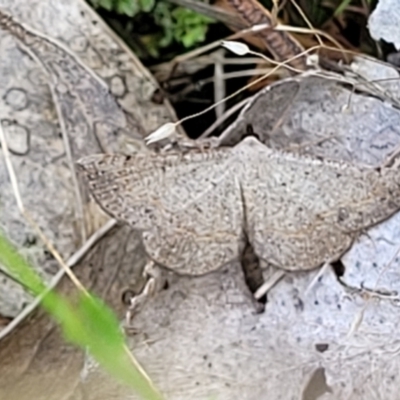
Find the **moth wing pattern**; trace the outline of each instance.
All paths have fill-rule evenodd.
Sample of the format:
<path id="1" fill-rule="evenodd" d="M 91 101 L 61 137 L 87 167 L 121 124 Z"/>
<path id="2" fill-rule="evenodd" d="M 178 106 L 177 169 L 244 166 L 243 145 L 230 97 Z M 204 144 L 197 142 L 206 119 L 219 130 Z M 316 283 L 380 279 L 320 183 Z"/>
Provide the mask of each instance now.
<path id="1" fill-rule="evenodd" d="M 248 228 L 248 235 L 258 256 L 279 268 L 287 270 L 306 270 L 316 268 L 324 263 L 337 259 L 348 249 L 361 231 L 386 219 L 400 209 L 400 195 L 399 180 L 394 170 L 379 171 L 371 168 L 352 165 L 273 151 L 252 138 L 248 138 L 236 147 L 237 156 L 244 168 L 241 173 L 241 178 Z"/>
<path id="2" fill-rule="evenodd" d="M 213 270 L 239 256 L 243 240 L 243 211 L 240 186 L 232 170 L 233 162 L 230 150 L 190 152 L 186 154 L 170 152 L 163 154 L 137 154 L 132 156 L 118 155 L 92 155 L 84 158 L 77 163 L 89 186 L 89 190 L 100 206 L 109 214 L 118 220 L 126 222 L 134 228 L 142 231 L 146 250 L 150 257 L 159 263 L 179 273 L 195 275 L 200 275 Z"/>

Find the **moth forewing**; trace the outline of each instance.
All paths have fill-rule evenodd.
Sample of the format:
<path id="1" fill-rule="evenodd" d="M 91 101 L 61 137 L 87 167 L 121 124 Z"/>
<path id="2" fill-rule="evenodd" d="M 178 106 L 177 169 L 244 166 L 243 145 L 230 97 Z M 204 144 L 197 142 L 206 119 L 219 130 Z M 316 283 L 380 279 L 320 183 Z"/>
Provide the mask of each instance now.
<path id="1" fill-rule="evenodd" d="M 315 268 L 330 260 L 338 259 L 349 247 L 353 241 L 363 230 L 384 220 L 400 209 L 400 194 L 398 172 L 391 169 L 378 170 L 371 168 L 271 150 L 253 138 L 248 138 L 237 147 L 241 164 L 248 166 L 242 170 L 241 181 L 246 207 L 249 239 L 259 257 L 280 268 L 290 270 L 305 270 Z"/>
<path id="2" fill-rule="evenodd" d="M 243 235 L 243 212 L 239 184 L 234 172 L 234 164 L 230 148 L 204 151 L 195 150 L 187 153 L 142 154 L 130 156 L 116 155 L 99 155 L 87 157 L 79 161 L 79 166 L 89 184 L 89 189 L 95 199 L 105 211 L 115 218 L 128 223 L 134 228 L 142 230 L 145 247 L 150 257 L 159 263 L 179 272 L 199 275 L 216 269 L 239 255 L 242 249 Z"/>

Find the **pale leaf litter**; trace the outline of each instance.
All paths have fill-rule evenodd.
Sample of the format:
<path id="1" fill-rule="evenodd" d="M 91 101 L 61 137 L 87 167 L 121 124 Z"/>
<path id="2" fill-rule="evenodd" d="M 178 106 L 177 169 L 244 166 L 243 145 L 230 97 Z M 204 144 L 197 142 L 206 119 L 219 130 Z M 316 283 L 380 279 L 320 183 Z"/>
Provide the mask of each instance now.
<path id="1" fill-rule="evenodd" d="M 40 65 L 27 54 L 10 34 L 0 30 L 0 50 L 3 55 L 0 60 L 0 95 L 1 99 L 0 116 L 10 149 L 14 153 L 12 161 L 17 174 L 24 204 L 50 240 L 54 242 L 63 257 L 68 258 L 80 245 L 80 228 L 76 222 L 74 189 L 63 139 L 47 78 Z M 131 114 L 144 126 L 148 133 L 170 118 L 167 107 L 154 105 L 150 99 L 155 87 L 151 79 L 139 68 L 140 63 L 122 47 L 96 19 L 91 20 L 87 5 L 80 1 L 64 3 L 57 1 L 31 1 L 29 7 L 22 1 L 0 0 L 0 7 L 38 31 L 57 39 L 76 54 L 90 68 L 109 83 L 111 91 Z M 3 182 L 0 197 L 1 228 L 6 234 L 37 267 L 41 274 L 48 279 L 60 268 L 45 250 L 30 227 L 23 221 L 17 208 L 11 187 L 8 183 L 7 172 L 1 155 L 0 181 Z M 74 159 L 101 150 L 94 137 L 93 130 L 82 117 L 81 111 L 69 98 L 66 93 L 64 103 L 68 117 L 66 125 L 72 120 L 75 128 L 68 131 Z M 15 316 L 30 299 L 21 287 L 3 275 L 0 275 L 0 315 Z M 118 146 L 119 150 L 131 150 L 133 146 L 125 132 L 120 130 L 118 145 L 111 137 L 107 139 L 106 121 L 96 133 L 102 135 L 103 147 Z M 95 219 L 93 215 L 89 217 L 89 233 L 105 222 L 104 217 Z M 143 102 L 138 106 L 138 98 Z"/>
<path id="2" fill-rule="evenodd" d="M 156 384 L 171 399 L 203 399 L 211 397 L 218 399 L 302 399 L 302 390 L 315 371 L 326 371 L 314 375 L 327 390 L 319 399 L 366 399 L 373 398 L 396 399 L 400 381 L 398 373 L 399 327 L 397 299 L 380 298 L 369 300 L 367 296 L 345 291 L 329 268 L 305 297 L 304 292 L 317 271 L 290 274 L 270 291 L 265 313 L 254 315 L 254 306 L 245 288 L 239 266 L 235 263 L 223 270 L 198 278 L 170 276 L 170 288 L 152 299 L 135 319 L 135 327 L 141 332 L 132 338 L 132 348 Z M 400 142 L 400 113 L 387 101 L 352 92 L 332 82 L 313 77 L 305 77 L 279 82 L 257 95 L 230 129 L 246 128 L 246 117 L 259 137 L 265 135 L 269 145 L 284 148 L 291 142 L 307 144 L 294 151 L 307 151 L 329 158 L 341 158 L 365 164 L 377 165 L 395 150 Z M 57 136 L 56 116 L 45 78 L 37 64 L 17 48 L 9 36 L 1 32 L 2 54 L 9 55 L 1 58 L 2 94 L 1 117 L 28 129 L 31 134 L 30 162 L 13 157 L 25 203 L 48 235 L 67 257 L 75 248 L 71 219 L 73 196 L 67 163 L 59 161 L 51 170 L 51 161 L 64 154 L 62 139 Z M 379 276 L 378 289 L 394 294 L 399 290 L 397 260 L 385 268 L 400 246 L 398 214 L 386 222 L 368 231 L 342 259 L 345 269 L 343 280 L 350 285 L 374 288 Z M 18 214 L 11 191 L 5 183 L 1 193 L 2 225 L 6 223 L 6 231 L 16 243 L 23 244 L 30 233 Z M 94 373 L 86 379 L 89 397 L 94 398 L 107 384 Z M 15 87 L 34 94 L 27 109 L 21 109 L 24 98 L 15 92 L 7 104 L 5 93 Z M 46 24 L 34 27 L 53 35 L 57 31 L 56 24 L 52 27 Z M 43 264 L 43 249 L 34 245 L 34 251 L 42 254 L 35 261 Z M 9 304 L 3 310 L 16 310 L 1 297 L 0 305 Z M 7 183 L 6 172 L 2 164 L 1 181 Z M 18 139 L 18 144 L 9 144 L 21 149 L 25 140 Z M 2 287 L 1 296 L 7 291 L 8 300 L 11 289 Z M 316 399 L 307 387 L 307 399 Z M 82 52 L 78 55 L 93 68 Z M 70 12 L 77 14 L 77 6 L 71 6 Z M 15 9 L 11 9 L 16 16 L 22 17 Z M 45 15 L 47 4 L 40 15 Z"/>
<path id="3" fill-rule="evenodd" d="M 400 50 L 400 27 L 399 23 L 400 19 L 400 0 L 380 0 L 370 17 L 368 26 L 372 37 L 376 40 L 382 39 L 389 43 L 393 43 L 398 50 Z"/>

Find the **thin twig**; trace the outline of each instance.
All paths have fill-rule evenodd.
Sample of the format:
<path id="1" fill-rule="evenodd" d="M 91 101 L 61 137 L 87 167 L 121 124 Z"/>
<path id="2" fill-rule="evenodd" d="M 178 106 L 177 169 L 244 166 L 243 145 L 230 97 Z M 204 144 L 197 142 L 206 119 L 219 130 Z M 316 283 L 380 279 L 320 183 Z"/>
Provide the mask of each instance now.
<path id="1" fill-rule="evenodd" d="M 212 132 L 215 129 L 233 114 L 241 108 L 245 106 L 250 100 L 250 98 L 246 98 L 229 109 L 219 118 L 211 125 L 200 135 L 198 139 L 202 139 L 208 137 Z"/>
<path id="2" fill-rule="evenodd" d="M 322 276 L 325 275 L 326 271 L 330 268 L 331 264 L 331 261 L 328 261 L 323 264 L 323 265 L 318 271 L 314 277 L 308 285 L 304 293 L 305 297 L 306 296 L 310 293 L 311 290 Z"/>
<path id="3" fill-rule="evenodd" d="M 283 278 L 286 274 L 286 272 L 281 270 L 276 270 L 269 279 L 260 286 L 254 294 L 254 298 L 259 301 L 272 287 L 276 285 L 277 282 Z"/>
<path id="4" fill-rule="evenodd" d="M 59 118 L 59 122 L 63 139 L 67 159 L 71 172 L 72 178 L 72 182 L 75 194 L 76 211 L 81 231 L 81 238 L 82 242 L 86 241 L 87 237 L 87 233 L 85 224 L 83 202 L 82 195 L 78 180 L 75 166 L 70 143 L 70 139 L 67 128 L 66 128 L 60 102 L 59 101 L 55 89 L 51 83 L 49 85 L 52 95 L 54 105 Z"/>
<path id="5" fill-rule="evenodd" d="M 272 68 L 255 68 L 253 69 L 248 69 L 240 71 L 227 72 L 222 75 L 221 74 L 221 78 L 225 80 L 238 78 L 258 76 L 262 75 L 263 76 L 270 73 L 271 69 Z M 201 85 L 202 85 L 213 82 L 214 78 L 212 77 L 213 78 L 209 78 L 202 80 L 201 80 L 196 84 Z M 275 75 L 279 76 L 278 74 Z"/>
<path id="6" fill-rule="evenodd" d="M 282 24 L 279 24 L 274 28 L 278 31 L 292 32 L 295 33 L 319 35 L 323 37 L 324 37 L 330 41 L 336 46 L 338 47 L 334 48 L 331 48 L 337 51 L 346 53 L 351 51 L 343 48 L 343 46 L 335 39 L 330 35 L 323 31 L 314 28 L 312 29 L 303 28 L 299 27 L 295 27 Z M 323 43 L 319 45 L 318 46 L 318 47 L 325 48 L 329 48 L 329 46 L 327 46 Z M 359 53 L 353 52 L 354 53 L 358 54 Z"/>
<path id="7" fill-rule="evenodd" d="M 200 54 L 202 54 L 220 46 L 222 40 L 217 40 L 213 42 L 198 49 L 188 52 L 183 55 L 178 56 L 173 59 L 169 62 L 172 64 L 177 64 L 185 61 L 188 59 L 195 57 Z M 239 39 L 247 35 L 269 27 L 269 26 L 265 24 L 261 24 L 256 26 L 244 29 L 229 36 L 224 40 L 232 40 Z"/>
<path id="8" fill-rule="evenodd" d="M 290 0 L 291 2 L 298 12 L 308 26 L 310 30 L 314 31 L 315 36 L 320 45 L 323 46 L 323 44 L 322 40 L 319 35 L 315 30 L 315 29 L 308 18 L 307 17 L 302 9 L 297 3 L 295 0 Z"/>
<path id="9" fill-rule="evenodd" d="M 220 48 L 217 52 L 215 59 L 213 80 L 214 84 L 214 100 L 216 104 L 226 96 L 225 80 L 223 77 L 224 73 L 224 68 L 222 62 L 224 58 L 225 50 Z M 224 113 L 225 109 L 225 103 L 220 103 L 215 109 L 216 117 L 217 119 L 221 117 Z"/>
<path id="10" fill-rule="evenodd" d="M 26 219 L 30 224 L 39 236 L 46 246 L 50 252 L 59 263 L 74 284 L 78 288 L 83 292 L 87 294 L 86 290 L 72 271 L 66 264 L 51 242 L 45 236 L 42 231 L 24 207 L 20 193 L 16 176 L 13 168 L 7 143 L 2 126 L 1 121 L 0 122 L 0 142 L 3 152 L 7 169 L 18 208 L 20 212 Z"/>
<path id="11" fill-rule="evenodd" d="M 68 259 L 67 264 L 70 268 L 71 267 L 75 266 L 86 254 L 91 247 L 96 243 L 112 229 L 116 226 L 118 222 L 114 219 L 109 219 L 104 225 L 91 235 L 81 248 L 77 251 Z"/>
<path id="12" fill-rule="evenodd" d="M 270 70 L 268 74 L 264 75 L 248 84 L 243 87 L 225 98 L 218 103 L 214 104 L 211 106 L 199 112 L 183 118 L 175 123 L 179 125 L 188 120 L 195 118 L 204 114 L 214 109 L 217 104 L 224 102 L 236 96 L 245 90 L 251 87 L 264 80 L 269 76 L 282 67 L 288 68 L 295 71 L 300 73 L 303 72 L 287 65 L 294 59 L 299 58 L 313 51 L 321 46 L 313 46 L 306 50 L 289 59 L 282 62 L 276 62 L 273 60 L 268 60 L 272 63 L 277 65 Z M 252 54 L 260 54 L 258 53 L 252 52 Z"/>

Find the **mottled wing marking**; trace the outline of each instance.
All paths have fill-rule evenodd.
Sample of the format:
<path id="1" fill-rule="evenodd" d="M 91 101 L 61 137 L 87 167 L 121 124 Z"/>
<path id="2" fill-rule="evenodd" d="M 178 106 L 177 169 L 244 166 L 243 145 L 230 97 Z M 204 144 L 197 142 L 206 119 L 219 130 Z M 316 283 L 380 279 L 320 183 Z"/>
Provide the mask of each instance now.
<path id="1" fill-rule="evenodd" d="M 143 234 L 144 242 L 147 252 L 157 260 L 161 260 L 165 266 L 173 266 L 174 271 L 194 275 L 200 275 L 216 269 L 239 256 L 244 242 L 243 229 L 243 209 L 241 202 L 239 183 L 230 172 L 210 191 L 189 206 L 175 213 L 170 221 L 165 221 L 166 224 Z"/>
<path id="2" fill-rule="evenodd" d="M 176 271 L 196 275 L 214 270 L 239 255 L 244 241 L 244 230 L 258 257 L 286 270 L 308 270 L 337 258 L 348 248 L 360 231 L 386 219 L 400 208 L 399 178 L 396 169 L 383 169 L 361 168 L 347 164 L 330 162 L 273 151 L 250 136 L 231 149 L 212 149 L 204 152 L 192 151 L 186 153 L 140 154 L 132 157 L 103 155 L 89 157 L 79 162 L 88 179 L 91 192 L 105 210 L 118 219 L 129 222 L 133 227 L 143 230 L 144 243 L 149 254 L 158 262 Z"/>
<path id="3" fill-rule="evenodd" d="M 149 255 L 158 262 L 178 272 L 195 275 L 205 273 L 216 269 L 239 255 L 243 240 L 243 213 L 239 184 L 232 170 L 231 152 L 227 150 L 192 152 L 185 154 L 180 153 L 152 154 L 138 154 L 131 157 L 120 155 L 95 155 L 84 158 L 78 163 L 88 182 L 90 191 L 105 211 L 117 219 L 128 222 L 132 227 L 142 230 L 145 247 Z"/>
<path id="4" fill-rule="evenodd" d="M 244 195 L 249 237 L 258 256 L 281 268 L 289 270 L 305 270 L 317 267 L 326 261 L 338 258 L 349 247 L 356 236 L 361 230 L 386 219 L 400 208 L 400 192 L 396 171 L 388 170 L 378 171 L 371 168 L 360 168 L 346 164 L 334 163 L 272 151 L 254 139 L 249 137 L 235 148 L 240 165 L 244 167 L 240 177 Z"/>

